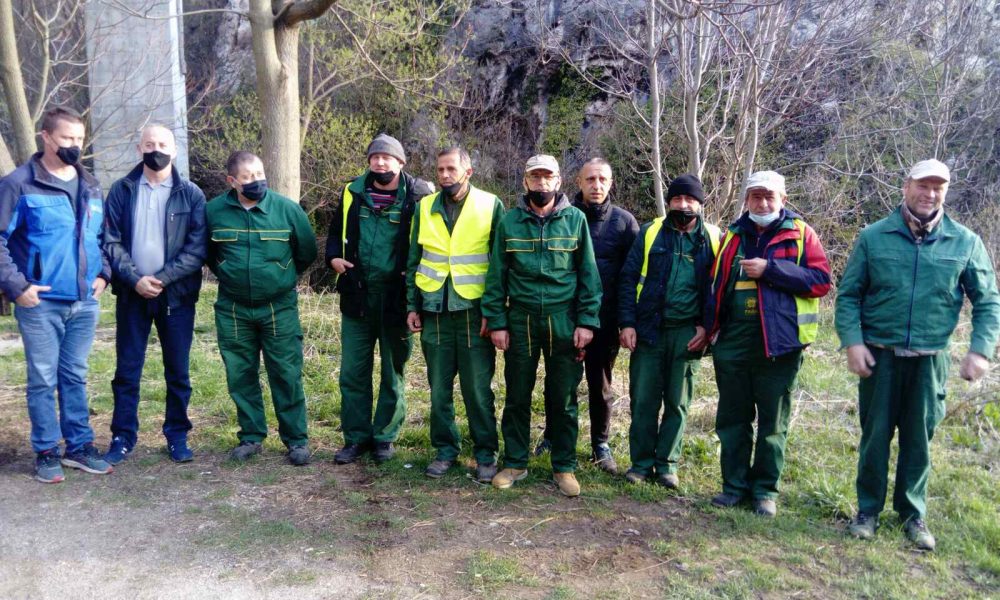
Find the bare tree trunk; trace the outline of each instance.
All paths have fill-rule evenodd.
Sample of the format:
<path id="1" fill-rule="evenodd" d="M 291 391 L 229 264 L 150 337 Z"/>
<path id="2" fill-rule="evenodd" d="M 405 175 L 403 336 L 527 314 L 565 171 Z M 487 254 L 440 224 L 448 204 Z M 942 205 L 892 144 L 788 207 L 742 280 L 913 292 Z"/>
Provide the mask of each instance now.
<path id="1" fill-rule="evenodd" d="M 0 81 L 4 90 L 7 107 L 12 123 L 14 139 L 14 157 L 18 163 L 26 162 L 36 150 L 34 127 L 25 92 L 25 87 L 20 68 L 20 62 L 14 30 L 14 24 L 12 0 L 0 0 Z"/>
<path id="2" fill-rule="evenodd" d="M 0 177 L 6 176 L 8 174 L 16 168 L 16 164 L 13 159 L 10 153 L 6 143 L 1 137 L 0 139 Z"/>
<path id="3" fill-rule="evenodd" d="M 252 34 L 252 45 L 257 77 L 257 89 L 261 110 L 263 159 L 270 187 L 298 202 L 301 187 L 300 168 L 300 111 L 298 81 L 298 41 L 299 31 L 297 23 L 288 25 L 276 19 L 269 0 L 250 0 L 250 15 Z"/>
<path id="4" fill-rule="evenodd" d="M 648 12 L 647 25 L 648 29 L 647 46 L 649 64 L 650 96 L 652 105 L 651 124 L 651 143 L 655 201 L 658 214 L 664 217 L 666 213 L 664 198 L 661 151 L 660 128 L 662 112 L 658 64 L 657 62 L 658 54 L 656 30 L 656 0 L 648 0 Z"/>

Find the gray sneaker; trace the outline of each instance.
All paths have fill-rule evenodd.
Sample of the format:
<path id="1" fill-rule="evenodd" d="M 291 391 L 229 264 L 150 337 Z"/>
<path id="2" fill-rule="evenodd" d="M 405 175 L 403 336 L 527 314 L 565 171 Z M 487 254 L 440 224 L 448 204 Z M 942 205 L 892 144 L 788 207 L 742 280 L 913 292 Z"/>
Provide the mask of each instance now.
<path id="1" fill-rule="evenodd" d="M 479 483 L 490 484 L 497 473 L 497 466 L 496 462 L 485 464 L 477 463 L 476 470 L 476 479 Z"/>
<path id="2" fill-rule="evenodd" d="M 291 446 L 287 455 L 289 461 L 292 465 L 299 466 L 303 466 L 309 463 L 310 461 L 311 454 L 307 444 L 302 444 L 300 445 Z"/>
<path id="3" fill-rule="evenodd" d="M 775 500 L 766 498 L 758 498 L 753 500 L 753 510 L 756 515 L 772 518 L 776 516 L 777 508 Z"/>
<path id="4" fill-rule="evenodd" d="M 93 444 L 88 443 L 74 453 L 66 453 L 61 460 L 62 465 L 68 467 L 78 469 L 93 474 L 108 474 L 114 471 L 112 465 L 105 460 L 102 455 Z"/>
<path id="5" fill-rule="evenodd" d="M 613 475 L 618 475 L 618 467 L 609 447 L 606 443 L 593 447 L 592 462 L 602 470 Z"/>
<path id="6" fill-rule="evenodd" d="M 233 460 L 242 462 L 262 452 L 262 444 L 258 442 L 243 441 L 230 452 L 230 458 Z"/>
<path id="7" fill-rule="evenodd" d="M 428 466 L 425 471 L 425 476 L 435 479 L 443 477 L 451 467 L 454 461 L 448 460 L 435 459 Z"/>
<path id="8" fill-rule="evenodd" d="M 673 473 L 658 473 L 656 480 L 657 484 L 668 489 L 676 490 L 679 486 L 679 476 Z"/>
<path id="9" fill-rule="evenodd" d="M 847 527 L 847 533 L 855 538 L 867 540 L 874 537 L 878 524 L 878 516 L 862 512 L 858 512 L 855 518 Z"/>
<path id="10" fill-rule="evenodd" d="M 64 481 L 64 473 L 60 463 L 60 457 L 58 448 L 54 448 L 37 454 L 35 464 L 35 479 L 43 483 L 58 483 Z"/>
<path id="11" fill-rule="evenodd" d="M 930 551 L 934 551 L 936 546 L 936 541 L 923 520 L 919 518 L 914 518 L 907 521 L 903 528 L 906 536 L 919 550 Z"/>

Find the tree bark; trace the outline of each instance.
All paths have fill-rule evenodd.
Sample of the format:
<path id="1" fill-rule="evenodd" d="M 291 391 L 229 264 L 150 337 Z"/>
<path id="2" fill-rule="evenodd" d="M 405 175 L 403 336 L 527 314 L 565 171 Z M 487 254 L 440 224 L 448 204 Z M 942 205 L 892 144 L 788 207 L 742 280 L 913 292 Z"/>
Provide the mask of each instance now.
<path id="1" fill-rule="evenodd" d="M 648 30 L 647 43 L 647 51 L 649 63 L 648 69 L 650 81 L 650 94 L 652 114 L 650 119 L 651 127 L 651 138 L 652 164 L 654 183 L 655 204 L 659 216 L 666 216 L 664 197 L 661 151 L 660 126 L 662 112 L 661 99 L 659 85 L 658 54 L 656 30 L 656 0 L 648 0 L 648 9 L 647 26 Z"/>
<path id="2" fill-rule="evenodd" d="M 17 163 L 26 162 L 36 150 L 34 126 L 25 93 L 25 87 L 20 67 L 20 62 L 14 30 L 14 24 L 12 0 L 0 0 L 0 82 L 3 88 L 8 111 L 11 119 L 14 139 L 14 157 Z"/>
<path id="3" fill-rule="evenodd" d="M 16 168 L 16 164 L 13 159 L 6 143 L 1 137 L 0 140 L 0 177 L 6 176 L 8 174 Z"/>

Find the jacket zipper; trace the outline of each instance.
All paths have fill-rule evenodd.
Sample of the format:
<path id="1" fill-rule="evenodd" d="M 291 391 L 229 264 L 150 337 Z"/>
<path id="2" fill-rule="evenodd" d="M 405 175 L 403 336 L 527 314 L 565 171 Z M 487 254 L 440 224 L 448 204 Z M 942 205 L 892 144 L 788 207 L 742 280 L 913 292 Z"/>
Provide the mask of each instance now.
<path id="1" fill-rule="evenodd" d="M 911 294 L 909 303 L 908 318 L 906 332 L 905 348 L 909 351 L 911 343 L 911 332 L 913 311 L 913 307 L 915 296 L 915 290 L 919 257 L 922 244 L 922 238 L 915 238 L 916 251 L 913 268 L 911 287 Z"/>

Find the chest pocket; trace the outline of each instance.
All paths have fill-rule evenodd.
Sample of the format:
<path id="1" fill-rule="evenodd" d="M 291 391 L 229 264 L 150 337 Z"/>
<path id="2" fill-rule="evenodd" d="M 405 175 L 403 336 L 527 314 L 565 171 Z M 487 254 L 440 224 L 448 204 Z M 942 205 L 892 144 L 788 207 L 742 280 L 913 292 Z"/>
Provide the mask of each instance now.
<path id="1" fill-rule="evenodd" d="M 900 252 L 889 249 L 872 250 L 869 259 L 869 272 L 870 286 L 873 290 L 886 289 L 893 290 L 901 288 L 907 290 L 913 277 L 914 263 L 915 258 L 912 254 L 907 256 Z"/>
<path id="2" fill-rule="evenodd" d="M 554 270 L 571 270 L 574 265 L 573 261 L 574 253 L 578 247 L 578 240 L 575 238 L 554 238 L 545 240 L 546 260 L 549 266 Z"/>
<path id="3" fill-rule="evenodd" d="M 276 261 L 284 264 L 291 258 L 290 237 L 290 230 L 273 230 L 271 231 L 261 231 L 258 233 L 263 253 L 263 257 L 265 261 Z"/>
<path id="4" fill-rule="evenodd" d="M 27 209 L 26 217 L 30 231 L 44 234 L 57 235 L 71 235 L 75 228 L 76 219 L 72 208 L 67 197 L 60 195 L 40 195 L 36 196 L 26 196 L 25 201 Z"/>

